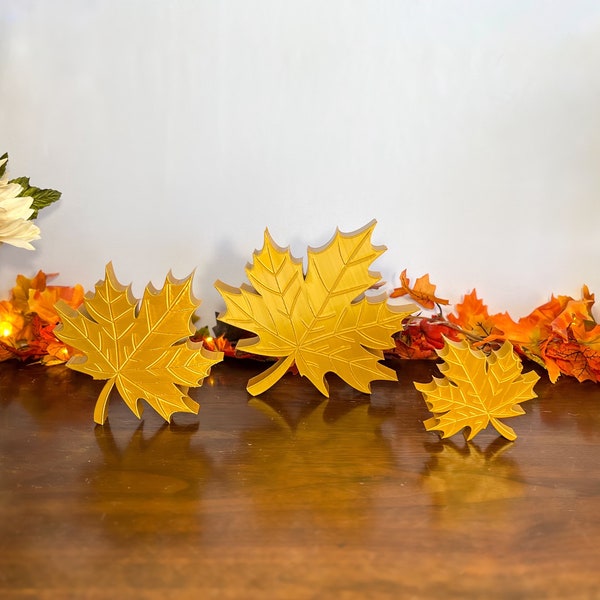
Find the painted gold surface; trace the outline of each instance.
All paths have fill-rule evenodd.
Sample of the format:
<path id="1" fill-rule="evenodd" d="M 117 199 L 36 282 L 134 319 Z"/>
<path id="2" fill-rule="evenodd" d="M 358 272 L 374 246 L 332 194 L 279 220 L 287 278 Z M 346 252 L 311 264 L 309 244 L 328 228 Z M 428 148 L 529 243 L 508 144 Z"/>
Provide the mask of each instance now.
<path id="1" fill-rule="evenodd" d="M 222 359 L 222 353 L 208 351 L 199 344 L 194 344 L 187 339 L 193 333 L 192 316 L 199 305 L 192 295 L 192 275 L 183 280 L 175 280 L 170 273 L 160 291 L 148 284 L 140 302 L 134 298 L 130 287 L 119 283 L 110 262 L 106 268 L 105 279 L 97 283 L 94 292 L 86 295 L 82 307 L 75 311 L 63 301 L 55 305 L 62 321 L 55 333 L 63 341 L 85 354 L 72 357 L 67 364 L 69 368 L 107 381 L 99 395 L 94 414 L 95 423 L 103 424 L 107 418 L 109 396 L 114 387 L 134 414 L 141 419 L 144 400 L 168 422 L 174 412 L 198 412 L 198 403 L 191 399 L 181 386 L 198 386 L 208 374 L 211 366 Z"/>
<path id="2" fill-rule="evenodd" d="M 309 248 L 307 272 L 305 276 L 302 262 L 291 255 L 289 248 L 278 247 L 266 230 L 263 249 L 254 253 L 254 261 L 245 268 L 252 287 L 245 285 L 235 288 L 217 280 L 215 285 L 223 297 L 227 308 L 218 318 L 229 324 L 254 333 L 256 337 L 240 340 L 238 348 L 246 352 L 278 358 L 275 364 L 248 382 L 247 390 L 253 395 L 261 394 L 275 384 L 294 365 L 300 374 L 307 377 L 323 395 L 329 396 L 326 374 L 334 373 L 357 390 L 368 393 L 373 380 L 396 380 L 395 372 L 383 364 L 383 350 L 394 348 L 393 334 L 402 328 L 402 321 L 417 309 L 414 305 L 394 306 L 387 303 L 387 296 L 369 297 L 364 294 L 381 280 L 381 275 L 368 269 L 385 248 L 371 245 L 371 236 L 376 223 L 372 222 L 351 234 L 337 231 L 329 243 L 319 248 Z"/>

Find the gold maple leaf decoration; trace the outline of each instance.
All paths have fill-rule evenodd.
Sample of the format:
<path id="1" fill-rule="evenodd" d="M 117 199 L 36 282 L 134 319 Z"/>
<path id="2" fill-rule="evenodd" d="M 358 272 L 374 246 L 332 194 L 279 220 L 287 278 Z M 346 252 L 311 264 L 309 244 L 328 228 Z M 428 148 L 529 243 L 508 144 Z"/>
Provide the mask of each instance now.
<path id="1" fill-rule="evenodd" d="M 517 437 L 513 429 L 499 420 L 525 414 L 519 403 L 537 397 L 532 388 L 539 379 L 538 375 L 532 371 L 522 375 L 522 363 L 514 352 L 511 344 L 507 341 L 497 350 L 486 356 L 481 350 L 474 350 L 464 341 L 460 343 L 446 340 L 445 345 L 437 354 L 445 361 L 439 368 L 445 378 L 434 378 L 429 384 L 415 383 L 415 388 L 423 393 L 429 409 L 434 416 L 424 422 L 427 431 L 440 430 L 443 438 L 450 437 L 465 428 L 470 428 L 469 434 L 465 436 L 469 441 L 491 423 L 500 434 L 509 440 L 513 440 Z"/>
<path id="2" fill-rule="evenodd" d="M 95 423 L 102 424 L 106 421 L 110 391 L 114 385 L 128 406 L 139 419 L 143 411 L 142 398 L 146 401 L 168 422 L 172 414 L 179 411 L 197 413 L 199 406 L 179 386 L 198 386 L 209 373 L 212 365 L 222 360 L 222 353 L 205 350 L 200 343 L 194 344 L 188 340 L 194 330 L 191 319 L 199 304 L 192 295 L 192 275 L 182 280 L 175 280 L 169 272 L 161 291 L 148 284 L 140 304 L 133 296 L 130 285 L 126 287 L 118 283 L 111 263 L 106 266 L 106 278 L 96 284 L 95 293 L 88 293 L 80 309 L 74 310 L 61 300 L 55 305 L 62 323 L 55 331 L 58 338 L 86 355 L 72 357 L 66 365 L 72 369 L 91 375 L 95 379 L 108 379 L 97 401 L 94 413 Z"/>
<path id="3" fill-rule="evenodd" d="M 368 297 L 363 294 L 380 280 L 380 273 L 368 271 L 371 264 L 386 248 L 371 246 L 371 234 L 377 222 L 373 221 L 357 231 L 346 234 L 337 230 L 331 241 L 321 248 L 308 248 L 308 270 L 304 276 L 302 261 L 292 257 L 289 249 L 276 246 L 266 229 L 263 249 L 254 252 L 254 261 L 245 268 L 250 284 L 236 288 L 219 281 L 214 284 L 225 300 L 227 310 L 218 316 L 219 320 L 256 334 L 253 338 L 241 339 L 236 349 L 278 359 L 274 365 L 248 382 L 247 391 L 255 396 L 271 388 L 294 363 L 300 374 L 307 377 L 323 395 L 328 396 L 328 386 L 325 375 L 331 371 L 360 392 L 370 393 L 370 382 L 376 379 L 397 381 L 396 372 L 382 364 L 383 350 L 394 347 L 393 334 L 401 329 L 403 319 L 416 310 L 415 305 L 389 306 L 386 296 Z"/>

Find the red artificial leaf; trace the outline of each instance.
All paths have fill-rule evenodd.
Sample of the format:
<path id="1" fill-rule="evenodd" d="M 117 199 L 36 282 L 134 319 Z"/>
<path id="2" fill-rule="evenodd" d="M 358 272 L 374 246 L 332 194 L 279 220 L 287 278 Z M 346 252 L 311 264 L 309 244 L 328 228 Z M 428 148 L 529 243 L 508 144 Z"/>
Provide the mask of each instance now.
<path id="1" fill-rule="evenodd" d="M 437 350 L 443 348 L 445 338 L 455 341 L 460 340 L 460 334 L 440 317 L 427 318 L 423 317 L 408 318 L 402 331 L 394 335 L 396 346 L 392 354 L 405 359 L 423 359 L 434 360 L 438 358 Z"/>

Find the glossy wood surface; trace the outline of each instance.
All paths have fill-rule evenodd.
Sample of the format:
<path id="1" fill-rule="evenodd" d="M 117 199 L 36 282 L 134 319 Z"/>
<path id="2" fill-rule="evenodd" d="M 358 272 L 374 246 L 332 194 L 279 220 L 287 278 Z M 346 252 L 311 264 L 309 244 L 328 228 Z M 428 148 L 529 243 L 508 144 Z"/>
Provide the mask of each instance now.
<path id="1" fill-rule="evenodd" d="M 234 361 L 217 365 L 203 387 L 190 391 L 202 407 L 198 416 L 179 415 L 167 426 L 148 407 L 140 423 L 115 395 L 110 402 L 108 426 L 93 426 L 92 410 L 103 383 L 61 367 L 47 368 L 6 363 L 0 364 L 0 598 L 445 598 L 600 598 L 600 385 L 562 379 L 553 386 L 544 375 L 536 387 L 539 398 L 523 404 L 528 414 L 509 421 L 520 437 L 508 444 L 488 430 L 467 445 L 460 435 L 446 443 L 422 427 L 429 414 L 412 381 L 429 382 L 436 366 L 427 362 L 397 362 L 400 383 L 375 382 L 372 397 L 360 394 L 330 375 L 331 400 L 325 401 L 307 380 L 289 375 L 259 399 L 251 399 L 245 391 L 246 380 L 266 367 L 261 363 Z"/>

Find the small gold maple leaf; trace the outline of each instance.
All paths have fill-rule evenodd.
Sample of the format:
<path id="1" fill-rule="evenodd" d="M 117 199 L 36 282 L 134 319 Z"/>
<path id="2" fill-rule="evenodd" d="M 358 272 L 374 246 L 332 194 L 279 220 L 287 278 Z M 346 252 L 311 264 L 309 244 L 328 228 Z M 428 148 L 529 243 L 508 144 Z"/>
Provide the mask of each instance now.
<path id="1" fill-rule="evenodd" d="M 72 369 L 91 375 L 95 379 L 108 379 L 97 401 L 93 419 L 101 425 L 106 421 L 109 394 L 114 385 L 128 406 L 139 419 L 144 409 L 140 399 L 145 399 L 167 422 L 176 411 L 198 413 L 198 404 L 177 386 L 198 386 L 209 373 L 211 366 L 222 359 L 222 353 L 209 351 L 187 340 L 194 330 L 190 319 L 199 305 L 191 291 L 192 275 L 183 280 L 175 280 L 169 272 L 162 290 L 156 290 L 150 283 L 146 288 L 140 305 L 133 296 L 130 285 L 126 287 L 118 283 L 111 263 L 106 266 L 106 278 L 96 284 L 95 293 L 86 295 L 83 306 L 75 311 L 62 300 L 55 305 L 62 323 L 55 331 L 57 337 L 86 355 L 73 357 L 66 365 Z"/>
<path id="2" fill-rule="evenodd" d="M 509 440 L 513 440 L 517 437 L 513 429 L 503 423 L 499 419 L 521 415 L 525 412 L 518 403 L 537 397 L 532 388 L 539 379 L 538 375 L 532 371 L 522 375 L 522 364 L 509 342 L 505 342 L 500 349 L 487 356 L 480 350 L 474 350 L 464 341 L 460 343 L 446 340 L 445 345 L 437 354 L 445 361 L 439 368 L 445 378 L 435 378 L 428 384 L 414 383 L 415 387 L 424 394 L 427 405 L 434 416 L 424 422 L 427 431 L 440 430 L 443 438 L 452 436 L 464 428 L 471 429 L 466 440 L 471 440 L 491 423 L 500 434 Z"/>
<path id="3" fill-rule="evenodd" d="M 330 371 L 361 392 L 370 392 L 370 382 L 376 379 L 397 381 L 396 372 L 382 364 L 383 350 L 394 347 L 392 335 L 401 329 L 403 319 L 416 310 L 414 305 L 394 307 L 387 304 L 385 295 L 367 297 L 363 294 L 380 280 L 380 274 L 369 271 L 369 266 L 386 248 L 371 245 L 371 235 L 375 224 L 374 220 L 366 226 L 346 235 L 338 230 L 330 242 L 321 248 L 308 248 L 308 271 L 304 277 L 302 262 L 293 257 L 288 249 L 277 246 L 266 230 L 263 249 L 254 253 L 254 262 L 245 269 L 252 286 L 244 285 L 238 289 L 218 281 L 214 284 L 225 300 L 227 310 L 217 318 L 224 322 L 254 333 L 258 337 L 240 340 L 236 349 L 279 359 L 273 366 L 250 380 L 247 389 L 254 396 L 272 387 L 294 363 L 301 375 L 306 376 L 323 395 L 328 396 L 328 386 L 325 376 Z"/>

